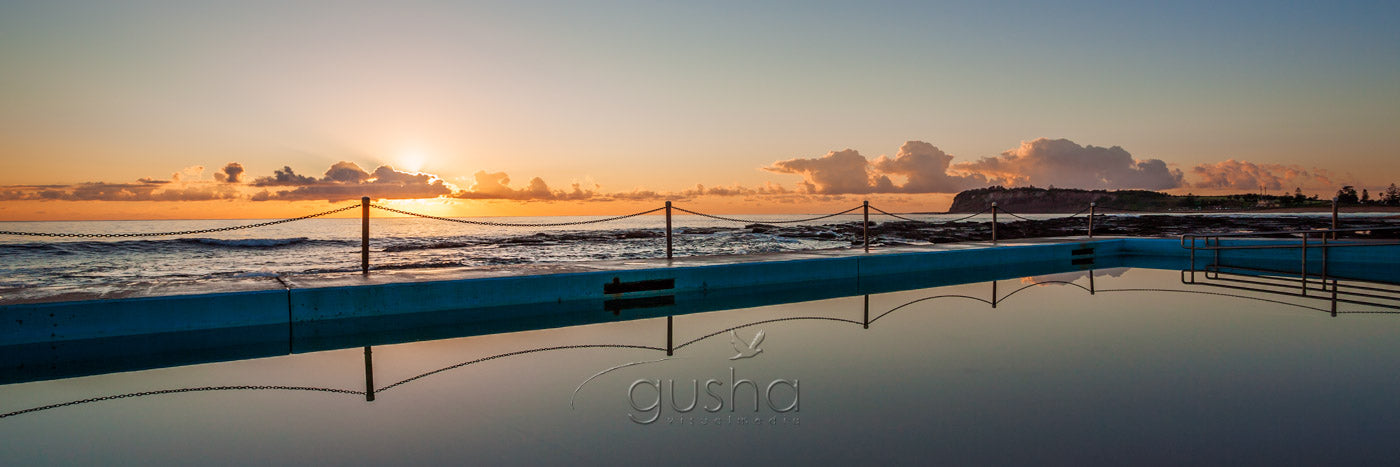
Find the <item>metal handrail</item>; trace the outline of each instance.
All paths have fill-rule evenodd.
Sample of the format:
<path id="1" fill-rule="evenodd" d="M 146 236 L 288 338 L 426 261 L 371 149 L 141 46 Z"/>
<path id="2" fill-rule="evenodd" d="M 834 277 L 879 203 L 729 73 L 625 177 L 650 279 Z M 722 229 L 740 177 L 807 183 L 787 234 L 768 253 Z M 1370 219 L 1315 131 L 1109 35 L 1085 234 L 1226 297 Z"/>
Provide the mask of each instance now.
<path id="1" fill-rule="evenodd" d="M 1188 234 L 1184 236 L 1209 237 L 1245 237 L 1258 235 L 1301 234 L 1326 233 L 1384 230 L 1400 230 L 1400 227 L 1393 227 L 1365 227 L 1326 229 L 1295 230 L 1277 231 L 1247 232 L 1237 232 L 1210 234 Z"/>
<path id="2" fill-rule="evenodd" d="M 1299 230 L 1252 232 L 1215 233 L 1211 234 L 1183 234 L 1180 238 L 1180 246 L 1187 249 L 1200 250 L 1266 249 L 1285 248 L 1301 248 L 1305 243 L 1280 245 L 1221 245 L 1218 241 L 1222 238 L 1255 238 L 1266 239 L 1273 235 L 1301 235 L 1300 239 L 1305 241 L 1309 237 L 1315 234 L 1322 236 L 1325 243 L 1309 247 L 1344 247 L 1398 245 L 1400 241 L 1380 241 L 1364 239 L 1349 239 L 1326 241 L 1329 234 L 1344 232 L 1375 231 L 1400 231 L 1400 227 L 1357 227 L 1355 228 Z M 1206 240 L 1205 245 L 1196 245 L 1197 238 Z M 1216 239 L 1215 245 L 1210 245 L 1210 239 Z M 1278 240 L 1288 240 L 1288 238 L 1281 238 Z"/>

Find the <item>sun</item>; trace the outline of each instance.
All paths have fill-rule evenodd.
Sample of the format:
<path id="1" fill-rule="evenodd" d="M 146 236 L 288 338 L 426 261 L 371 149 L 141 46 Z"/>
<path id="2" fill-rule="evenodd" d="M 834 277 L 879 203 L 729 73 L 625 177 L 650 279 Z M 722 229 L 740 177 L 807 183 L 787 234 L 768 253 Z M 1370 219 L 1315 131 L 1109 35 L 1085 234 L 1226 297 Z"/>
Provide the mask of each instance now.
<path id="1" fill-rule="evenodd" d="M 422 170 L 424 165 L 427 160 L 427 156 L 424 152 L 417 150 L 405 150 L 399 152 L 396 157 L 396 165 L 398 169 L 411 172 L 418 172 Z"/>

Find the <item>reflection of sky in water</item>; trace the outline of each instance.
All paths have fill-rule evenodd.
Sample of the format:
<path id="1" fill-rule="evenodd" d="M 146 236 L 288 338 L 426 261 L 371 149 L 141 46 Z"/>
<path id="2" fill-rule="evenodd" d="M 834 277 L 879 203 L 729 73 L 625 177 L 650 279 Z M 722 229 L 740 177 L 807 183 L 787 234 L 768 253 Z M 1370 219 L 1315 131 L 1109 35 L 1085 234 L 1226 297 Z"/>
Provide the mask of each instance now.
<path id="1" fill-rule="evenodd" d="M 563 461 L 648 461 L 705 462 L 927 460 L 948 464 L 987 463 L 1150 462 L 1348 463 L 1396 458 L 1392 441 L 1400 432 L 1400 380 L 1394 372 L 1400 357 L 1400 316 L 1356 313 L 1339 317 L 1268 302 L 1199 294 L 1107 291 L 1130 288 L 1184 288 L 1176 271 L 1135 269 L 1099 271 L 1096 296 L 1069 285 L 1036 286 L 999 303 L 996 309 L 970 298 L 939 298 L 908 305 L 862 329 L 863 296 L 675 317 L 676 343 L 749 322 L 807 315 L 852 320 L 787 320 L 740 328 L 737 335 L 747 341 L 760 329 L 766 334 L 759 357 L 737 360 L 727 332 L 678 350 L 674 359 L 619 368 L 583 385 L 570 408 L 575 389 L 593 374 L 624 363 L 660 359 L 665 353 L 633 349 L 578 349 L 531 353 L 467 365 L 384 391 L 371 403 L 359 395 L 278 391 L 226 391 L 139 397 L 66 407 L 0 419 L 6 464 L 143 462 L 244 464 L 258 462 L 413 463 Z M 11 385 L 0 388 L 0 412 L 104 395 L 177 387 L 272 384 L 364 389 L 363 352 L 347 350 Z M 727 405 L 730 371 L 763 387 L 775 379 L 800 380 L 801 412 L 775 415 L 764 402 L 760 417 L 796 416 L 800 425 L 669 425 L 676 413 L 664 399 L 662 417 L 648 427 L 629 422 L 628 388 L 636 379 L 677 380 L 681 405 L 689 405 L 691 380 L 720 380 Z M 534 348 L 576 344 L 665 345 L 665 318 L 377 347 L 373 349 L 376 387 L 476 358 Z M 871 295 L 871 318 L 912 300 L 940 294 L 991 298 L 989 283 Z M 1042 278 L 1088 285 L 1083 274 Z M 1022 287 L 1022 280 L 1000 281 L 1002 295 Z M 637 391 L 639 405 L 656 399 L 654 391 Z M 775 401 L 791 400 L 790 392 L 779 386 Z M 754 413 L 744 404 L 734 415 Z M 1322 302 L 1282 298 L 1314 306 Z"/>

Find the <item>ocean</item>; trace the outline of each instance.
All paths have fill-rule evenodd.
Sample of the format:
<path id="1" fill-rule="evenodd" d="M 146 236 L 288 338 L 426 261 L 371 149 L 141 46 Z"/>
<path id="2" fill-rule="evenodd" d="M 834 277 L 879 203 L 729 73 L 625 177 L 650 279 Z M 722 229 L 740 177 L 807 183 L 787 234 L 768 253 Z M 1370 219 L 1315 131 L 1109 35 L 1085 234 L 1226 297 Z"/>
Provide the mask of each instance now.
<path id="1" fill-rule="evenodd" d="M 315 218 L 250 229 L 178 236 L 120 238 L 79 238 L 0 235 L 0 304 L 34 300 L 51 296 L 75 294 L 95 297 L 122 296 L 135 290 L 222 280 L 358 272 L 360 267 L 360 219 Z M 507 227 L 474 225 L 419 218 L 371 218 L 371 271 L 665 257 L 664 216 L 648 215 L 600 223 L 553 227 Z M 861 222 L 858 214 L 799 223 L 801 235 L 752 232 L 739 223 L 688 215 L 673 216 L 674 256 L 758 253 L 848 247 L 861 239 L 826 230 L 824 225 Z M 263 220 L 195 220 L 0 222 L 0 231 L 100 234 L 185 231 L 255 224 Z M 601 219 L 605 216 L 560 216 L 548 217 L 477 218 L 473 220 L 519 223 L 558 223 Z M 773 222 L 813 217 L 801 215 L 752 215 L 745 218 Z"/>
<path id="2" fill-rule="evenodd" d="M 351 273 L 360 271 L 360 220 L 356 218 L 314 218 L 256 228 L 176 236 L 111 238 L 79 238 L 0 235 L 0 304 L 55 299 L 120 297 L 144 290 L 168 290 L 217 282 Z M 375 217 L 371 219 L 371 271 L 384 271 L 665 257 L 665 219 L 659 213 L 597 223 L 549 227 L 510 227 L 477 225 L 422 218 Z M 860 211 L 806 222 L 790 222 L 822 215 L 735 215 L 741 222 L 690 215 L 673 216 L 674 256 L 732 255 L 849 247 L 860 244 Z M 101 234 L 188 231 L 256 224 L 265 220 L 175 220 L 0 222 L 0 231 Z M 546 217 L 466 218 L 470 220 L 530 224 L 545 224 L 599 220 L 607 216 L 554 216 Z M 973 215 L 912 215 L 919 220 L 981 222 L 991 221 L 991 214 Z M 920 226 L 931 230 L 968 228 L 966 223 Z M 929 243 L 885 236 L 877 241 L 904 244 Z M 1054 219 L 1066 214 L 1025 215 L 1029 219 Z M 748 228 L 755 223 L 776 223 L 783 228 Z M 894 220 L 872 212 L 871 220 L 880 223 Z M 1001 222 L 1015 221 L 1004 213 Z M 1377 214 L 1348 215 L 1368 218 Z"/>

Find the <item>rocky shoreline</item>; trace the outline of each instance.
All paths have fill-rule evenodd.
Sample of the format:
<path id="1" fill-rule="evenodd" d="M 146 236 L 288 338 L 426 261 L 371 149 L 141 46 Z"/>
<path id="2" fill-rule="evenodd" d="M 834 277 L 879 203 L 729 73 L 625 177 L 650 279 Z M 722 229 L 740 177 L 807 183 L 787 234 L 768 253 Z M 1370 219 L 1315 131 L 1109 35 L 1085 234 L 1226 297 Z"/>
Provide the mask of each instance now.
<path id="1" fill-rule="evenodd" d="M 1331 218 L 1319 216 L 1239 216 L 1207 215 L 1100 215 L 1095 218 L 1094 234 L 1107 236 L 1175 237 L 1185 234 L 1287 231 L 1331 228 Z M 917 222 L 900 220 L 885 222 L 871 222 L 869 229 L 873 245 L 897 245 L 919 243 L 941 243 L 990 240 L 991 236 L 991 222 Z M 1043 220 L 1020 220 L 1000 221 L 997 226 L 998 240 L 1087 235 L 1087 216 L 1080 215 Z M 846 238 L 854 244 L 862 243 L 860 222 L 811 226 L 778 226 L 766 224 L 750 224 L 743 227 L 750 232 L 784 237 L 835 240 Z M 1400 227 L 1400 218 L 1344 218 L 1342 228 L 1367 228 Z M 1374 239 L 1400 239 L 1400 229 L 1379 231 L 1347 232 L 1339 234 L 1339 238 Z"/>

